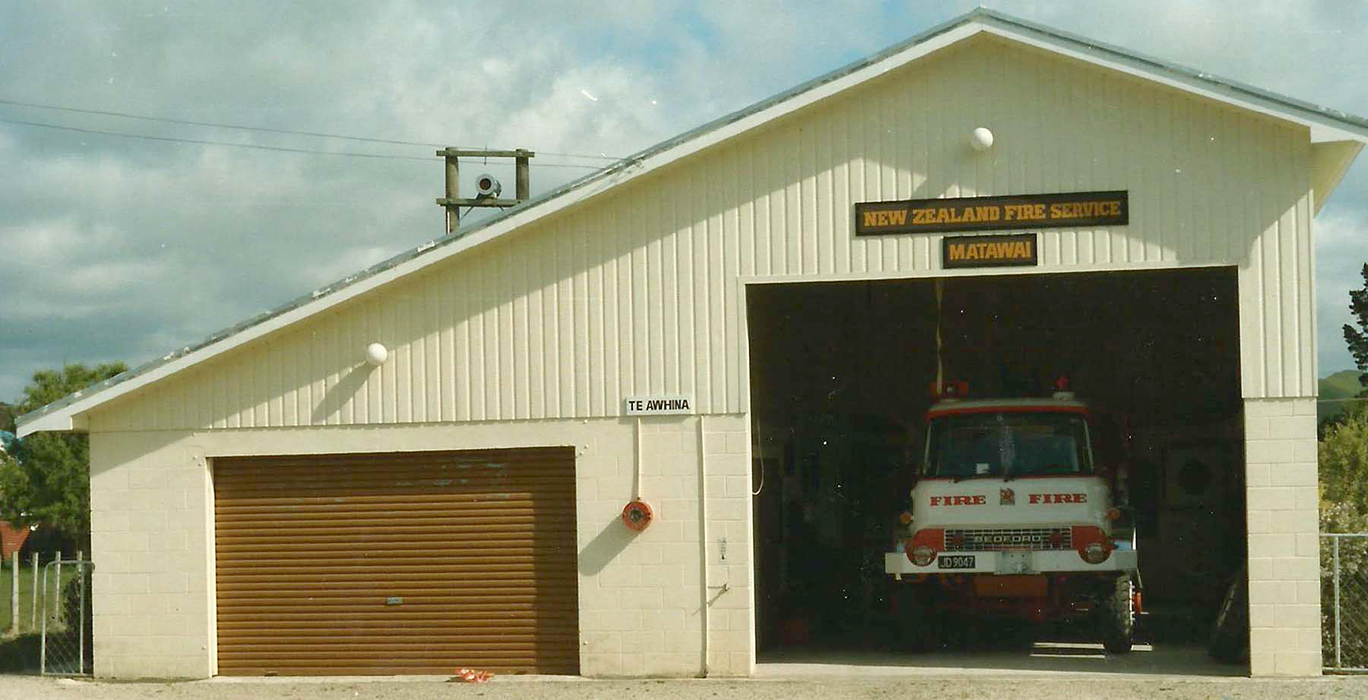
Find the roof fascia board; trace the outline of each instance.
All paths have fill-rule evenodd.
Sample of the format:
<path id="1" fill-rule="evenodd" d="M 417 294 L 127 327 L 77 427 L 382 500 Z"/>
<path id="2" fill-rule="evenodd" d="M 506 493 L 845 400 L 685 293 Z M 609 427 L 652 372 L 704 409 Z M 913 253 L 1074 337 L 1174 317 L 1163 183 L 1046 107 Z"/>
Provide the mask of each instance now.
<path id="1" fill-rule="evenodd" d="M 1098 66 L 1202 96 L 1225 104 L 1310 128 L 1312 142 L 1353 140 L 1368 143 L 1368 128 L 1360 128 L 1318 111 L 1260 94 L 1256 89 L 1247 89 L 1225 80 L 1188 75 L 1180 70 L 1157 61 L 1077 39 L 1063 36 L 988 14 L 983 29 L 989 33 Z"/>
<path id="2" fill-rule="evenodd" d="M 23 438 L 33 433 L 49 431 L 58 432 L 69 432 L 74 430 L 74 422 L 71 414 L 63 410 L 39 416 L 27 422 L 16 420 L 16 437 Z"/>
<path id="3" fill-rule="evenodd" d="M 531 223 L 554 214 L 722 142 L 755 127 L 801 109 L 984 30 L 974 23 L 967 23 L 855 71 L 679 143 L 599 179 L 587 182 L 566 194 L 519 211 L 423 255 L 419 255 L 365 279 L 339 289 L 165 363 L 146 372 L 50 412 L 21 417 L 18 432 L 21 437 L 44 430 L 65 431 L 75 430 L 73 418 L 108 402 L 364 294 L 403 277 L 439 263 Z"/>

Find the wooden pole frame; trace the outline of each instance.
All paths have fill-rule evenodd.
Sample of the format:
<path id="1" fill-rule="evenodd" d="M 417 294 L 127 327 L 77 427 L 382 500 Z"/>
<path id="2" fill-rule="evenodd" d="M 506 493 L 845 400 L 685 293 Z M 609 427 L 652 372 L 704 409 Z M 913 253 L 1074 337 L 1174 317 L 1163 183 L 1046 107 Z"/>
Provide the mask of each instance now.
<path id="1" fill-rule="evenodd" d="M 534 152 L 525 149 L 503 150 L 479 149 L 465 149 L 450 147 L 436 151 L 436 155 L 445 159 L 445 196 L 436 200 L 437 204 L 445 209 L 447 234 L 454 233 L 459 226 L 460 207 L 483 207 L 506 208 L 515 206 L 530 198 L 530 159 L 535 156 Z M 460 157 L 499 158 L 512 158 L 515 162 L 515 198 L 510 200 L 492 197 L 460 198 L 459 193 L 459 161 Z"/>

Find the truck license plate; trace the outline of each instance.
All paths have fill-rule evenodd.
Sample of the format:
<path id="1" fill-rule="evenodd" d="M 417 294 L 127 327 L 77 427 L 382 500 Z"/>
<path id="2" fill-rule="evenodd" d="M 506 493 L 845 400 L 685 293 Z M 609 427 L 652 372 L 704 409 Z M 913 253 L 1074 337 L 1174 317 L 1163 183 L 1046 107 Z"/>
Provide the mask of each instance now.
<path id="1" fill-rule="evenodd" d="M 971 569 L 975 568 L 976 564 L 974 555 L 947 555 L 939 557 L 937 563 L 939 569 Z"/>

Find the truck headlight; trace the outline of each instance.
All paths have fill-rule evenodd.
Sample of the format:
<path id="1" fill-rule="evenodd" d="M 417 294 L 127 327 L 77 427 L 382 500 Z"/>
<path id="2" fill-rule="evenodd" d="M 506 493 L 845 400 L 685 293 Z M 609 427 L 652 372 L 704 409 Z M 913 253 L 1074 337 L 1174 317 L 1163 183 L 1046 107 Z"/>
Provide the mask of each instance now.
<path id="1" fill-rule="evenodd" d="M 1081 550 L 1081 556 L 1087 563 L 1094 564 L 1099 564 L 1105 561 L 1110 555 L 1110 550 L 1104 545 L 1100 543 L 1091 543 Z"/>
<path id="2" fill-rule="evenodd" d="M 930 547 L 922 545 L 913 548 L 910 552 L 909 555 L 913 563 L 919 566 L 928 566 L 935 560 L 936 552 Z"/>
<path id="3" fill-rule="evenodd" d="M 929 528 L 916 531 L 906 544 L 905 549 L 907 557 L 917 566 L 928 566 L 933 562 L 938 551 L 943 550 L 945 545 L 944 530 L 940 528 Z"/>
<path id="4" fill-rule="evenodd" d="M 1073 545 L 1077 550 L 1081 559 L 1090 564 L 1099 564 L 1107 560 L 1110 556 L 1111 548 L 1106 535 L 1101 528 L 1093 526 L 1073 526 L 1072 531 Z"/>

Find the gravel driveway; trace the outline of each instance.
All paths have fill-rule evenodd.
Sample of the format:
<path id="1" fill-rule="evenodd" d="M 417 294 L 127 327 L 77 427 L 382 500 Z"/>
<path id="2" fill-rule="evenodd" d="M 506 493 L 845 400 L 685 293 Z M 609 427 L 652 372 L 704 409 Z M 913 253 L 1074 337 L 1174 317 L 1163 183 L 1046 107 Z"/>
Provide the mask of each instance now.
<path id="1" fill-rule="evenodd" d="M 742 699 L 769 700 L 914 699 L 1093 700 L 1290 700 L 1330 698 L 1350 700 L 1368 699 L 1368 678 L 1336 677 L 1294 680 L 1188 679 L 1173 677 L 1124 678 L 1077 675 L 1036 678 L 956 674 L 939 676 L 897 677 L 870 677 L 863 675 L 801 679 L 607 681 L 507 677 L 480 684 L 451 683 L 438 679 L 230 679 L 169 683 L 113 683 L 0 675 L 0 700 L 36 700 L 54 698 L 65 700 L 264 700 L 268 698 L 363 700 L 413 700 L 479 698 L 483 700 L 645 700 Z"/>

